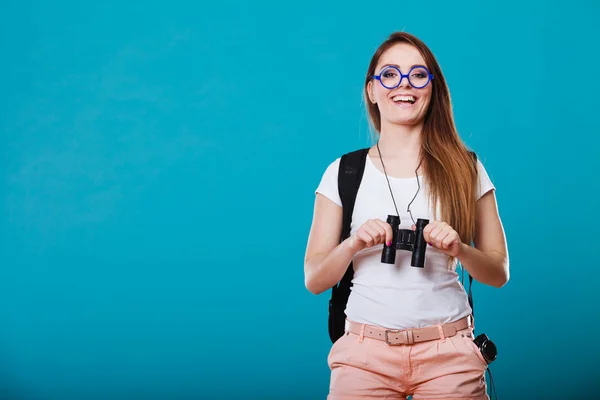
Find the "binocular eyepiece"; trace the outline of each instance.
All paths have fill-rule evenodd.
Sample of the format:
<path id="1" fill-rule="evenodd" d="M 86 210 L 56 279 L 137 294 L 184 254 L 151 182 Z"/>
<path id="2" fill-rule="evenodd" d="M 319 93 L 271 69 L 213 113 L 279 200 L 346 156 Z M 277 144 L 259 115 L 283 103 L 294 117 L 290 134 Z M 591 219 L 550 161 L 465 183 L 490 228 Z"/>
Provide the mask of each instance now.
<path id="1" fill-rule="evenodd" d="M 423 231 L 425 227 L 429 223 L 429 219 L 418 219 L 416 223 L 416 230 L 408 229 L 399 229 L 400 219 L 398 216 L 388 215 L 387 219 L 387 223 L 391 225 L 393 232 L 393 238 L 392 243 L 389 247 L 385 242 L 381 258 L 381 263 L 394 264 L 396 256 L 396 250 L 405 250 L 412 251 L 411 266 L 416 267 L 423 268 L 425 261 L 426 243 L 423 236 Z"/>

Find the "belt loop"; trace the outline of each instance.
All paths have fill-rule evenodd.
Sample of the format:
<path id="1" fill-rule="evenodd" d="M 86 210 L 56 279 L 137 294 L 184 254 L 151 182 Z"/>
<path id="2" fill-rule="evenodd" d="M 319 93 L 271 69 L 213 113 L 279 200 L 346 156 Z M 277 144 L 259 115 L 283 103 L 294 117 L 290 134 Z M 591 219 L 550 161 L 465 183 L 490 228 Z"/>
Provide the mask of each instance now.
<path id="1" fill-rule="evenodd" d="M 365 324 L 361 324 L 361 327 L 359 339 L 359 343 L 362 343 L 364 338 Z"/>
<path id="2" fill-rule="evenodd" d="M 443 326 L 441 325 L 437 325 L 440 336 L 440 339 L 445 340 L 446 338 L 445 334 L 444 333 Z"/>
<path id="3" fill-rule="evenodd" d="M 414 334 L 412 329 L 409 329 L 405 331 L 406 333 L 406 344 L 410 345 L 414 344 Z"/>

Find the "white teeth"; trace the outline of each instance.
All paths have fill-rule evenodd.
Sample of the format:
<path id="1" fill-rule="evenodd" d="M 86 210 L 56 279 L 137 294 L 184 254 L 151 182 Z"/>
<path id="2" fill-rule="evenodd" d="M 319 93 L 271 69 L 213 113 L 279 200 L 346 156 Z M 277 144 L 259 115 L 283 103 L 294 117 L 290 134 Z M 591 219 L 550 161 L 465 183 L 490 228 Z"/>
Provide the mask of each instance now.
<path id="1" fill-rule="evenodd" d="M 397 102 L 398 101 L 403 101 L 407 102 L 414 103 L 416 100 L 414 96 L 406 96 L 398 95 L 393 97 L 393 101 Z"/>

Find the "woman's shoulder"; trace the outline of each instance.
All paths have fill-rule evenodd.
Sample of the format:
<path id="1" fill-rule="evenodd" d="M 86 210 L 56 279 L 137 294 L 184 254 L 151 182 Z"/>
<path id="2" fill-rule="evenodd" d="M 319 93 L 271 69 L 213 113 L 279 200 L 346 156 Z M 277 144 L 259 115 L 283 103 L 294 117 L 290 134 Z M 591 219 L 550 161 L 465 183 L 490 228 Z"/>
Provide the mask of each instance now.
<path id="1" fill-rule="evenodd" d="M 479 155 L 474 151 L 469 151 L 469 153 L 473 156 L 476 166 L 478 173 L 485 173 L 487 172 L 485 166 L 484 167 L 485 160 Z"/>
<path id="2" fill-rule="evenodd" d="M 367 155 L 371 148 L 360 148 L 357 149 L 346 151 L 333 156 L 327 162 L 326 160 L 325 174 L 333 174 L 337 175 L 339 171 L 340 165 L 356 167 L 360 166 L 362 164 L 364 165 Z"/>
<path id="3" fill-rule="evenodd" d="M 478 199 L 484 194 L 491 190 L 495 190 L 496 188 L 484 164 L 485 160 L 482 160 L 481 157 L 477 157 L 476 165 L 477 171 L 478 182 L 479 186 L 478 189 L 479 193 L 478 194 Z"/>
<path id="4" fill-rule="evenodd" d="M 323 195 L 331 200 L 338 205 L 341 206 L 341 200 L 338 191 L 338 174 L 341 157 L 336 158 L 328 161 L 317 188 L 315 192 Z"/>
<path id="5" fill-rule="evenodd" d="M 334 158 L 330 158 L 324 162 L 324 175 L 337 175 L 341 161 L 341 155 Z"/>

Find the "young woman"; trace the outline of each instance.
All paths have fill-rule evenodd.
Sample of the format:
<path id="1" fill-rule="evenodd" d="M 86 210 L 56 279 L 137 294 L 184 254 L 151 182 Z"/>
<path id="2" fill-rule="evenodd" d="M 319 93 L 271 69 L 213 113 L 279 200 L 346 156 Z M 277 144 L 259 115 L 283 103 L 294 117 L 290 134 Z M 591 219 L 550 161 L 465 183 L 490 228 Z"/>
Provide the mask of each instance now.
<path id="1" fill-rule="evenodd" d="M 478 282 L 500 288 L 509 280 L 508 254 L 504 231 L 498 212 L 494 188 L 480 160 L 475 161 L 457 133 L 453 118 L 449 91 L 440 67 L 431 51 L 421 40 L 408 33 L 393 33 L 374 53 L 367 72 L 364 93 L 372 125 L 378 135 L 377 144 L 370 148 L 353 212 L 350 238 L 342 240 L 342 207 L 337 185 L 338 157 L 325 171 L 317 190 L 313 219 L 305 256 L 305 285 L 314 295 L 326 291 L 339 282 L 351 261 L 354 268 L 351 293 L 346 308 L 346 333 L 332 345 L 328 359 L 331 375 L 329 399 L 402 399 L 409 395 L 416 399 L 487 399 L 485 376 L 487 363 L 473 340 L 473 321 L 467 296 L 456 271 L 457 261 Z M 388 215 L 400 216 L 400 228 L 414 230 L 417 218 L 430 219 L 422 234 L 427 244 L 424 268 L 412 267 L 410 251 L 397 250 L 394 264 L 381 263 L 383 245 L 392 241 L 392 228 L 386 221 Z"/>

